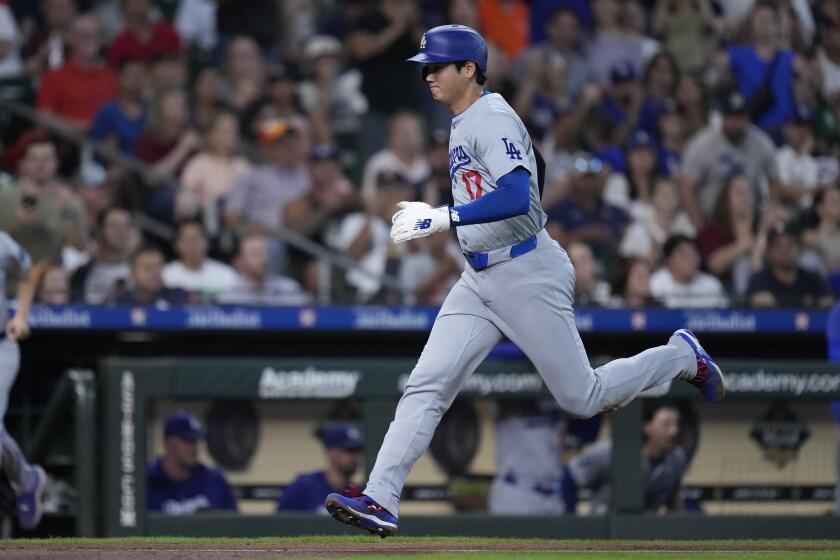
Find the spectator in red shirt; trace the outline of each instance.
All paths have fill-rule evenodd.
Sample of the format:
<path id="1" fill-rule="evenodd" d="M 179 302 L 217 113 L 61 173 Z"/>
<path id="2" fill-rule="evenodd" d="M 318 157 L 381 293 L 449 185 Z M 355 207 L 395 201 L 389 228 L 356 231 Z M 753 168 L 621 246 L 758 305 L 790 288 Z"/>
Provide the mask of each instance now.
<path id="1" fill-rule="evenodd" d="M 46 73 L 42 81 L 37 100 L 37 108 L 61 119 L 68 125 L 85 132 L 89 127 L 98 109 L 117 94 L 118 86 L 116 77 L 100 58 L 100 27 L 95 17 L 88 15 L 83 15 L 75 18 L 68 37 L 72 57 L 59 68 Z"/>
<path id="2" fill-rule="evenodd" d="M 115 65 L 126 58 L 137 59 L 147 62 L 155 55 L 162 52 L 169 53 L 179 53 L 182 49 L 180 39 L 175 29 L 166 21 L 153 21 L 151 15 L 151 6 L 149 0 L 122 0 L 121 4 L 125 22 L 125 26 L 113 41 L 109 50 L 108 57 L 111 64 Z"/>

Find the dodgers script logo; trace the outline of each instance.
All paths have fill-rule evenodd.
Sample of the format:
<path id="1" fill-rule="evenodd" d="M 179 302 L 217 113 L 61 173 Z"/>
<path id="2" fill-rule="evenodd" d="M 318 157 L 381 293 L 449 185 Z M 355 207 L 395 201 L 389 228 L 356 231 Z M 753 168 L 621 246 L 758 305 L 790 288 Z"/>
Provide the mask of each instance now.
<path id="1" fill-rule="evenodd" d="M 458 170 L 471 163 L 471 158 L 463 148 L 463 147 L 459 145 L 451 149 L 449 153 L 449 167 L 451 180 L 454 180 Z"/>

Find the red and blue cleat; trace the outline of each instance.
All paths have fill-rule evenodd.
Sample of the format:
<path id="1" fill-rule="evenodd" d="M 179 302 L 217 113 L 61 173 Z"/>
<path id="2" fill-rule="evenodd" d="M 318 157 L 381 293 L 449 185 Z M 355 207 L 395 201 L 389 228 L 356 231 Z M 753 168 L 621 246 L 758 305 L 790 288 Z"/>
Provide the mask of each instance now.
<path id="1" fill-rule="evenodd" d="M 347 495 L 332 493 L 327 496 L 325 503 L 328 512 L 335 519 L 347 525 L 366 530 L 383 538 L 394 535 L 397 530 L 397 518 L 371 498 L 365 495 L 354 485 L 349 485 L 345 491 Z"/>
<path id="2" fill-rule="evenodd" d="M 703 348 L 700 344 L 696 336 L 688 329 L 678 329 L 674 334 L 680 337 L 690 345 L 696 355 L 697 363 L 697 372 L 694 378 L 688 381 L 698 389 L 709 402 L 717 402 L 723 399 L 725 395 L 725 380 L 721 369 Z"/>

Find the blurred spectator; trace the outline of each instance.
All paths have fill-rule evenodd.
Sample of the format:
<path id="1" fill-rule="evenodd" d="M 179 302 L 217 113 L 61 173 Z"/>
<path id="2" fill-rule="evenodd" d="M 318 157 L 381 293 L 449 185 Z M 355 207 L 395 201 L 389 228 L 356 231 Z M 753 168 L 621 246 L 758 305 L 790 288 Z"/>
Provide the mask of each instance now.
<path id="1" fill-rule="evenodd" d="M 777 165 L 779 177 L 780 195 L 783 200 L 796 207 L 810 205 L 814 192 L 818 188 L 820 180 L 820 167 L 812 152 L 814 145 L 813 136 L 810 129 L 810 112 L 804 107 L 797 107 L 784 124 L 782 128 L 782 135 L 784 139 L 784 144 L 777 152 Z"/>
<path id="2" fill-rule="evenodd" d="M 162 271 L 163 284 L 170 289 L 179 288 L 197 295 L 204 301 L 214 301 L 217 295 L 230 289 L 237 282 L 237 275 L 231 267 L 218 261 L 208 258 L 208 240 L 206 231 L 201 221 L 184 220 L 178 224 L 174 247 L 179 259 L 165 265 Z"/>
<path id="3" fill-rule="evenodd" d="M 146 185 L 149 189 L 144 194 L 143 204 L 147 213 L 164 222 L 171 223 L 175 220 L 175 199 L 177 186 L 175 182 L 189 157 L 193 155 L 200 145 L 200 136 L 190 128 L 186 94 L 182 89 L 169 89 L 160 93 L 153 99 L 144 131 L 136 142 L 134 156 L 151 167 L 151 175 Z"/>
<path id="4" fill-rule="evenodd" d="M 575 271 L 575 284 L 574 305 L 582 307 L 602 307 L 608 304 L 610 296 L 610 285 L 598 277 L 598 264 L 589 245 L 580 241 L 576 241 L 567 246 L 569 255 Z"/>
<path id="5" fill-rule="evenodd" d="M 559 11 L 565 11 L 574 15 L 580 26 L 586 30 L 590 30 L 593 24 L 593 16 L 589 0 L 532 0 L 531 5 L 530 39 L 532 44 L 537 44 L 544 40 L 550 33 L 542 24 L 549 20 Z"/>
<path id="6" fill-rule="evenodd" d="M 651 58 L 645 69 L 644 78 L 644 89 L 645 97 L 640 109 L 638 127 L 645 131 L 653 137 L 657 136 L 657 123 L 661 114 L 667 111 L 674 102 L 673 100 L 680 75 L 676 62 L 672 56 L 666 52 L 660 52 Z"/>
<path id="7" fill-rule="evenodd" d="M 456 283 L 464 269 L 465 260 L 459 244 L 452 235 L 434 235 L 407 245 L 401 259 L 399 271 L 399 280 L 403 291 L 410 299 L 402 303 L 411 304 L 437 306 L 441 305 L 452 286 Z"/>
<path id="8" fill-rule="evenodd" d="M 639 75 L 644 64 L 643 59 L 642 45 L 637 37 L 627 35 L 620 27 L 620 15 L 621 5 L 618 0 L 592 0 L 591 4 L 595 23 L 595 30 L 586 45 L 585 51 L 590 74 L 598 84 L 606 85 L 610 83 L 612 70 L 617 64 L 625 62 L 629 63 L 635 76 Z"/>
<path id="9" fill-rule="evenodd" d="M 516 399 L 500 401 L 496 405 L 495 438 L 495 456 L 496 472 L 488 497 L 488 511 L 496 515 L 558 515 L 563 513 L 563 505 L 559 495 L 560 489 L 559 479 L 566 442 L 567 421 L 565 415 L 554 401 Z"/>
<path id="10" fill-rule="evenodd" d="M 0 4 L 0 79 L 4 79 L 16 77 L 22 73 L 23 68 L 20 55 L 21 42 L 22 37 L 13 13 L 8 4 L 4 2 Z"/>
<path id="11" fill-rule="evenodd" d="M 814 198 L 813 209 L 815 220 L 812 228 L 805 231 L 803 235 L 803 245 L 815 253 L 819 261 L 819 268 L 826 277 L 840 271 L 840 190 L 836 187 L 829 187 L 818 191 Z"/>
<path id="12" fill-rule="evenodd" d="M 831 511 L 832 515 L 840 516 L 840 401 L 834 401 L 831 406 L 832 414 L 834 421 L 838 424 L 835 428 L 835 470 L 837 479 L 837 483 L 835 489 L 835 503 L 834 507 Z"/>
<path id="13" fill-rule="evenodd" d="M 428 162 L 424 156 L 424 133 L 421 120 L 416 114 L 407 112 L 398 112 L 389 121 L 387 147 L 375 154 L 367 160 L 362 181 L 362 193 L 366 201 L 370 202 L 370 198 L 375 194 L 378 178 L 385 174 L 398 174 L 414 189 L 418 190 L 423 182 L 429 177 L 430 169 Z M 417 194 L 410 195 L 410 199 L 416 198 Z"/>
<path id="14" fill-rule="evenodd" d="M 139 235 L 133 224 L 132 217 L 128 210 L 118 207 L 107 207 L 101 211 L 97 217 L 96 248 L 89 262 L 75 270 L 71 279 L 71 297 L 74 302 L 81 302 L 89 304 L 101 304 L 113 298 L 118 289 L 124 288 L 129 278 L 129 258 L 139 242 Z"/>
<path id="15" fill-rule="evenodd" d="M 825 98 L 829 98 L 840 92 L 840 19 L 828 19 L 821 27 L 819 46 L 816 51 L 816 59 L 820 72 L 821 92 Z"/>
<path id="16" fill-rule="evenodd" d="M 45 259 L 60 265 L 62 248 L 67 244 L 79 250 L 85 250 L 87 229 L 84 208 L 78 196 L 67 186 L 61 183 L 57 175 L 58 159 L 56 144 L 49 139 L 36 138 L 27 145 L 20 162 L 17 182 L 0 182 L 0 229 L 7 232 L 26 249 L 35 264 Z"/>
<path id="17" fill-rule="evenodd" d="M 752 119 L 756 124 L 773 136 L 777 135 L 781 126 L 792 114 L 795 104 L 793 95 L 795 54 L 780 46 L 780 36 L 779 17 L 774 4 L 766 0 L 759 0 L 755 5 L 750 19 L 752 44 L 729 46 L 720 60 L 732 74 L 741 93 L 747 98 Z"/>
<path id="18" fill-rule="evenodd" d="M 801 240 L 793 230 L 783 224 L 776 224 L 767 234 L 765 258 L 766 262 L 765 268 L 750 278 L 747 293 L 749 304 L 754 307 L 829 307 L 833 300 L 825 281 L 817 274 L 799 267 L 801 252 Z"/>
<path id="19" fill-rule="evenodd" d="M 343 492 L 359 468 L 363 446 L 363 439 L 358 429 L 351 424 L 343 422 L 330 422 L 321 427 L 317 432 L 317 436 L 324 446 L 327 463 L 325 469 L 300 475 L 282 491 L 277 504 L 277 512 L 299 511 L 325 513 L 325 500 L 328 494 L 335 492 Z"/>
<path id="20" fill-rule="evenodd" d="M 68 271 L 63 267 L 56 265 L 52 265 L 45 271 L 40 283 L 36 299 L 37 303 L 52 305 L 67 305 L 70 301 L 70 279 Z"/>
<path id="21" fill-rule="evenodd" d="M 311 152 L 309 158 L 309 170 L 312 182 L 311 190 L 301 197 L 290 202 L 285 208 L 284 224 L 287 229 L 296 232 L 323 246 L 323 237 L 326 230 L 345 214 L 359 210 L 362 204 L 353 186 L 342 171 L 338 160 L 339 154 L 332 145 L 318 145 Z M 290 249 L 291 271 L 300 271 L 302 282 L 306 290 L 312 293 L 317 293 L 318 261 L 307 253 Z"/>
<path id="22" fill-rule="evenodd" d="M 43 77 L 38 94 L 37 105 L 38 110 L 59 118 L 66 124 L 81 131 L 87 131 L 95 116 L 98 108 L 118 94 L 117 78 L 100 57 L 100 30 L 98 22 L 92 15 L 81 15 L 74 20 L 68 33 L 70 56 L 62 66 L 46 73 Z"/>
<path id="23" fill-rule="evenodd" d="M 345 277 L 347 285 L 355 291 L 355 299 L 357 303 L 369 303 L 377 297 L 381 298 L 387 295 L 382 289 L 382 275 L 387 271 L 389 260 L 398 255 L 391 252 L 397 250 L 390 237 L 391 217 L 397 210 L 397 202 L 412 199 L 413 187 L 399 174 L 384 172 L 377 179 L 377 190 L 365 201 L 366 211 L 352 213 L 344 217 L 325 237 L 327 245 L 343 253 L 358 265 L 358 269 L 349 269 Z"/>
<path id="24" fill-rule="evenodd" d="M 749 122 L 747 114 L 747 101 L 740 92 L 729 92 L 723 96 L 722 110 L 723 115 L 721 128 L 710 125 L 692 137 L 686 147 L 680 173 L 679 183 L 683 205 L 696 228 L 701 229 L 710 216 L 720 192 L 728 178 L 734 173 L 743 173 L 750 181 L 759 200 L 777 192 L 778 174 L 773 143 L 765 133 Z"/>
<path id="25" fill-rule="evenodd" d="M 155 21 L 152 16 L 152 6 L 150 0 L 121 0 L 121 5 L 125 26 L 111 43 L 108 53 L 108 58 L 111 64 L 115 65 L 126 59 L 136 59 L 148 62 L 156 55 L 163 52 L 168 53 L 179 53 L 182 49 L 180 40 L 176 31 L 167 21 L 160 19 Z"/>
<path id="26" fill-rule="evenodd" d="M 250 162 L 240 155 L 240 141 L 238 120 L 234 114 L 226 111 L 218 111 L 213 117 L 209 124 L 203 143 L 203 149 L 188 161 L 181 175 L 181 188 L 176 207 L 176 214 L 182 217 L 200 217 L 210 237 L 215 238 L 221 233 L 221 205 L 236 183 L 250 174 L 252 170 Z"/>
<path id="27" fill-rule="evenodd" d="M 157 459 L 147 467 L 146 475 L 147 493 L 147 507 L 149 511 L 157 511 L 172 515 L 186 515 L 208 510 L 219 510 L 238 511 L 235 495 L 223 473 L 217 469 L 208 467 L 198 461 L 198 443 L 205 435 L 197 418 L 186 410 L 178 410 L 167 418 L 164 427 L 164 447 L 163 456 Z"/>
<path id="28" fill-rule="evenodd" d="M 266 66 L 261 52 L 257 43 L 250 37 L 240 36 L 231 40 L 227 47 L 225 55 L 225 68 L 226 94 L 227 102 L 237 111 L 242 111 L 263 93 L 263 89 L 266 83 Z"/>
<path id="29" fill-rule="evenodd" d="M 680 417 L 679 410 L 672 405 L 662 404 L 646 411 L 643 429 L 644 442 L 642 447 L 643 465 L 645 480 L 645 510 L 653 512 L 681 509 L 678 500 L 683 477 L 688 466 L 688 460 L 685 452 L 678 442 Z M 591 513 L 598 516 L 608 513 L 611 500 L 610 480 L 612 442 L 602 441 L 585 450 L 564 467 L 561 481 L 562 495 L 567 513 L 576 513 L 579 489 L 586 488 L 592 490 Z"/>
<path id="30" fill-rule="evenodd" d="M 522 0 L 478 0 L 477 8 L 480 19 L 480 28 L 485 39 L 500 46 L 509 60 L 514 60 L 529 45 L 530 10 L 528 4 Z"/>
<path id="31" fill-rule="evenodd" d="M 145 97 L 147 74 L 145 65 L 141 61 L 128 59 L 121 62 L 118 68 L 118 92 L 116 97 L 102 105 L 97 112 L 89 135 L 95 139 L 109 144 L 127 154 L 133 154 L 137 142 L 145 126 L 148 113 L 148 108 Z"/>
<path id="32" fill-rule="evenodd" d="M 268 238 L 261 232 L 251 232 L 241 238 L 235 264 L 238 275 L 234 285 L 218 296 L 218 302 L 224 304 L 273 306 L 296 306 L 305 305 L 310 302 L 310 296 L 303 291 L 298 283 L 288 277 L 270 274 L 270 257 L 268 249 Z"/>
<path id="33" fill-rule="evenodd" d="M 650 284 L 652 270 L 651 261 L 646 258 L 629 258 L 621 261 L 615 270 L 611 287 L 613 297 L 610 302 L 610 306 L 637 309 L 658 307 L 662 304 L 650 294 Z"/>
<path id="34" fill-rule="evenodd" d="M 164 286 L 162 273 L 165 261 L 163 253 L 155 247 L 145 246 L 134 252 L 130 260 L 130 287 L 120 290 L 113 298 L 112 302 L 117 304 L 134 306 L 139 305 L 166 308 L 172 305 L 181 305 L 189 302 L 189 294 L 184 290 L 177 288 L 171 289 Z"/>
<path id="35" fill-rule="evenodd" d="M 149 79 L 148 88 L 153 96 L 169 89 L 179 89 L 184 90 L 187 85 L 189 70 L 187 64 L 187 58 L 182 54 L 176 52 L 160 51 L 150 57 L 148 61 L 148 73 Z"/>
<path id="36" fill-rule="evenodd" d="M 647 66 L 651 60 L 662 48 L 661 44 L 656 40 L 648 35 L 648 22 L 647 11 L 638 0 L 624 0 L 621 6 L 619 17 L 620 28 L 626 37 L 634 39 L 639 45 L 641 53 L 641 58 L 640 62 L 642 67 Z"/>
<path id="37" fill-rule="evenodd" d="M 427 145 L 425 157 L 430 169 L 429 175 L 422 187 L 421 199 L 432 206 L 452 205 L 452 182 L 449 172 L 449 130 L 438 129 L 433 132 Z"/>
<path id="38" fill-rule="evenodd" d="M 746 293 L 747 284 L 752 273 L 751 264 L 754 254 L 757 249 L 757 232 L 758 222 L 757 207 L 754 193 L 748 178 L 741 174 L 736 174 L 729 179 L 720 194 L 711 218 L 699 235 L 698 241 L 701 253 L 710 272 L 734 288 L 734 292 L 740 297 Z"/>
<path id="39" fill-rule="evenodd" d="M 533 140 L 537 143 L 553 131 L 554 124 L 562 113 L 569 110 L 572 102 L 566 93 L 565 80 L 567 67 L 562 55 L 550 50 L 533 50 L 528 53 L 529 59 L 512 106 L 522 118 Z"/>
<path id="40" fill-rule="evenodd" d="M 644 92 L 637 80 L 637 75 L 632 62 L 624 60 L 615 63 L 610 71 L 610 86 L 604 89 L 604 95 L 602 101 L 597 110 L 612 122 L 612 130 L 609 138 L 611 144 L 624 144 L 639 124 L 639 120 L 644 99 Z M 614 169 L 621 171 L 624 167 L 621 165 L 613 165 Z"/>
<path id="41" fill-rule="evenodd" d="M 664 48 L 678 64 L 682 72 L 698 73 L 705 69 L 713 45 L 715 25 L 711 2 L 707 0 L 657 0 L 652 23 L 653 32 L 663 41 Z"/>
<path id="42" fill-rule="evenodd" d="M 202 132 L 206 132 L 219 111 L 227 109 L 224 98 L 223 84 L 219 70 L 213 66 L 203 66 L 195 72 L 190 88 L 190 98 L 189 102 L 192 126 Z"/>
<path id="43" fill-rule="evenodd" d="M 663 179 L 659 179 L 654 183 L 650 203 L 639 204 L 636 213 L 637 218 L 627 229 L 619 247 L 619 253 L 625 257 L 637 257 L 643 259 L 647 259 L 651 262 L 657 262 L 661 256 L 664 243 L 671 235 L 680 234 L 692 237 L 696 235 L 696 231 L 687 216 L 679 207 L 679 200 L 676 187 L 673 182 Z"/>
<path id="44" fill-rule="evenodd" d="M 317 141 L 321 143 L 336 143 L 341 139 L 352 142 L 359 131 L 361 116 L 368 110 L 368 103 L 361 91 L 361 74 L 355 69 L 346 70 L 342 68 L 342 45 L 336 38 L 325 35 L 318 35 L 310 39 L 303 52 L 308 78 L 299 85 L 299 91 L 302 108 L 312 118 Z"/>
<path id="45" fill-rule="evenodd" d="M 218 6 L 216 15 L 217 27 L 222 44 L 234 37 L 245 36 L 250 37 L 257 42 L 261 50 L 268 52 L 274 49 L 277 36 L 279 19 L 278 8 L 281 4 L 274 0 L 226 0 L 222 2 L 217 2 Z"/>
<path id="46" fill-rule="evenodd" d="M 683 72 L 697 73 L 705 69 L 714 41 L 715 23 L 711 2 L 707 0 L 658 0 L 653 18 L 653 32 L 661 39 L 666 51 L 673 57 Z"/>
<path id="47" fill-rule="evenodd" d="M 544 25 L 544 38 L 525 51 L 519 56 L 513 73 L 513 77 L 517 83 L 529 76 L 531 61 L 541 53 L 547 61 L 552 53 L 561 56 L 564 63 L 564 81 L 565 91 L 572 100 L 578 100 L 582 93 L 588 77 L 588 69 L 581 48 L 582 36 L 578 15 L 574 9 L 567 7 L 558 7 L 537 22 L 532 21 L 532 31 L 535 25 Z M 532 8 L 532 15 L 537 10 L 536 3 Z"/>
<path id="48" fill-rule="evenodd" d="M 674 235 L 665 242 L 663 249 L 666 264 L 651 276 L 651 294 L 669 308 L 694 308 L 727 307 L 729 303 L 720 281 L 715 277 L 700 271 L 701 255 L 695 239 L 682 235 Z"/>
<path id="49" fill-rule="evenodd" d="M 628 223 L 628 218 L 624 211 L 605 202 L 603 198 L 606 171 L 601 160 L 585 153 L 580 153 L 575 158 L 567 196 L 557 204 L 547 210 L 548 218 L 548 231 L 563 247 L 568 247 L 575 242 L 582 242 L 588 244 L 599 258 L 608 256 L 615 251 Z"/>
<path id="50" fill-rule="evenodd" d="M 42 18 L 40 22 L 33 21 L 34 29 L 29 33 L 21 53 L 25 61 L 26 72 L 36 77 L 48 70 L 60 68 L 65 62 L 66 50 L 68 45 L 71 26 L 77 15 L 77 10 L 75 0 L 41 0 L 38 4 Z"/>
<path id="51" fill-rule="evenodd" d="M 297 122 L 298 126 L 302 131 L 309 126 L 307 122 L 306 127 L 301 126 L 304 115 L 299 99 L 299 83 L 296 73 L 281 67 L 272 67 L 268 73 L 266 89 L 266 97 L 276 108 L 278 116 L 291 122 Z"/>
<path id="52" fill-rule="evenodd" d="M 682 74 L 678 82 L 675 94 L 677 103 L 677 108 L 684 120 L 685 124 L 685 133 L 686 137 L 690 137 L 698 133 L 708 125 L 708 109 L 706 97 L 702 84 L 697 77 L 686 74 Z"/>
<path id="53" fill-rule="evenodd" d="M 658 116 L 654 135 L 657 140 L 657 157 L 659 164 L 659 174 L 668 178 L 676 178 L 682 160 L 686 137 L 686 123 L 684 118 L 678 111 L 676 102 L 672 101 L 664 103 Z"/>
<path id="54" fill-rule="evenodd" d="M 300 131 L 285 121 L 273 120 L 261 125 L 259 141 L 265 161 L 242 179 L 235 184 L 226 201 L 224 213 L 224 219 L 227 226 L 234 231 L 256 228 L 269 232 L 273 231 L 283 226 L 283 218 L 286 206 L 292 201 L 309 192 L 311 188 L 311 178 L 305 166 Z"/>
<path id="55" fill-rule="evenodd" d="M 653 138 L 646 132 L 638 129 L 629 139 L 626 149 L 626 168 L 624 173 L 615 173 L 611 175 L 605 187 L 604 196 L 605 201 L 636 217 L 642 217 L 648 214 L 659 169 L 656 148 Z"/>
<path id="56" fill-rule="evenodd" d="M 214 50 L 218 42 L 217 21 L 217 3 L 213 0 L 180 0 L 174 21 L 174 25 L 180 38 L 186 46 L 190 46 L 205 52 L 210 53 Z"/>
<path id="57" fill-rule="evenodd" d="M 345 46 L 350 56 L 356 63 L 362 74 L 362 91 L 370 106 L 368 113 L 364 115 L 360 145 L 361 156 L 365 159 L 381 148 L 388 117 L 401 109 L 415 109 L 423 97 L 423 82 L 417 69 L 405 63 L 406 59 L 415 54 L 423 31 L 417 4 L 410 0 L 376 0 L 352 25 L 346 38 Z"/>

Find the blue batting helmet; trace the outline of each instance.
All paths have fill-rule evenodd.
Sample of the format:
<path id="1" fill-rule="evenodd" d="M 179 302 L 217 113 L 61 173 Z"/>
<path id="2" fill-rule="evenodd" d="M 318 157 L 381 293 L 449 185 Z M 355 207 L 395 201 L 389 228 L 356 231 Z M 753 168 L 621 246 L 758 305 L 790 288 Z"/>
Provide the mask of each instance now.
<path id="1" fill-rule="evenodd" d="M 468 60 L 473 60 L 484 73 L 487 69 L 487 46 L 482 36 L 472 28 L 461 25 L 443 25 L 431 29 L 425 32 L 420 43 L 420 52 L 406 61 L 426 63 L 454 62 Z"/>

